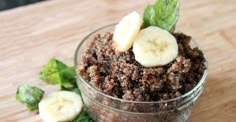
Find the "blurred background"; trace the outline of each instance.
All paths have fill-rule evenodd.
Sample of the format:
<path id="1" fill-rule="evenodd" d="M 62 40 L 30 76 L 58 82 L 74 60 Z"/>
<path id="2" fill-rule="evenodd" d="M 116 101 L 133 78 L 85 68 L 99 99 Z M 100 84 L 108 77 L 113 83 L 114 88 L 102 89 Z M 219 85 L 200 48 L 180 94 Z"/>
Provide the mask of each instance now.
<path id="1" fill-rule="evenodd" d="M 0 0 L 0 11 L 4 11 L 5 10 L 10 9 L 21 6 L 26 5 L 32 4 L 37 2 L 44 1 L 46 0 Z"/>

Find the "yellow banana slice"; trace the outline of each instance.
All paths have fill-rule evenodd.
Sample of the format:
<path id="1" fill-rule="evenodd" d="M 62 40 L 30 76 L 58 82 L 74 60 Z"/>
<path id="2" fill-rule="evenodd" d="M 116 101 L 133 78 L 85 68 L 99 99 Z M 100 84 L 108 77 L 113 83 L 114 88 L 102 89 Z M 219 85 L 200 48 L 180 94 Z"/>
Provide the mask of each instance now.
<path id="1" fill-rule="evenodd" d="M 113 37 L 114 45 L 117 51 L 123 52 L 126 51 L 131 48 L 136 37 L 143 23 L 143 20 L 137 12 L 133 12 L 123 18 L 120 22 L 116 25 Z"/>
<path id="2" fill-rule="evenodd" d="M 39 109 L 40 117 L 46 122 L 51 122 L 66 121 L 70 121 L 74 119 L 80 112 L 82 109 L 83 104 L 82 101 L 81 97 L 75 93 L 67 91 L 57 91 L 59 92 L 54 92 L 50 94 L 44 95 L 42 99 L 39 104 Z"/>
<path id="3" fill-rule="evenodd" d="M 178 45 L 176 40 L 174 36 L 167 31 L 155 26 L 150 26 L 150 27 L 143 29 L 140 31 L 133 45 L 133 50 L 135 57 L 136 61 L 137 61 L 141 64 L 146 67 L 149 67 L 162 66 L 167 64 L 174 60 L 177 57 L 178 53 Z"/>

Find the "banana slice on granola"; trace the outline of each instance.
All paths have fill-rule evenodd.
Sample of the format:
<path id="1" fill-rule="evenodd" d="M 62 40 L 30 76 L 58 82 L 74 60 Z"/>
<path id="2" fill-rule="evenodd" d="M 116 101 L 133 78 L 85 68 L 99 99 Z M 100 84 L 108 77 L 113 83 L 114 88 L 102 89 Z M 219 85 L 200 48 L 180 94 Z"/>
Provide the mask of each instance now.
<path id="1" fill-rule="evenodd" d="M 174 36 L 167 31 L 155 26 L 150 26 L 150 27 L 143 29 L 140 31 L 135 41 L 134 40 L 133 50 L 135 57 L 135 58 L 138 62 L 144 66 L 148 67 L 161 66 L 168 64 L 176 58 L 178 54 L 178 45 L 176 40 Z"/>
<path id="2" fill-rule="evenodd" d="M 116 25 L 113 37 L 114 45 L 117 51 L 123 52 L 126 51 L 132 47 L 133 43 L 136 38 L 137 34 L 138 34 L 143 23 L 143 20 L 137 12 L 133 12 L 123 18 L 120 22 Z"/>

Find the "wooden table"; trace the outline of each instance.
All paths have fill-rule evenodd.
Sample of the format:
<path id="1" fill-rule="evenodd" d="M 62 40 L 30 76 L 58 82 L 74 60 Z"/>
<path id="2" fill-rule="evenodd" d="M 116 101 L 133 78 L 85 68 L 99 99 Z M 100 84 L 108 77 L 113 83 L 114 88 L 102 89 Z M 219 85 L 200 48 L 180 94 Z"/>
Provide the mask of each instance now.
<path id="1" fill-rule="evenodd" d="M 97 28 L 105 25 L 119 21 L 123 16 L 135 10 L 141 14 L 147 4 L 154 3 L 155 0 L 131 0 L 127 1 L 121 0 L 56 0 L 43 2 L 6 11 L 0 12 L 0 90 L 0 122 L 20 121 L 25 122 L 41 121 L 37 112 L 29 113 L 27 109 L 15 100 L 15 93 L 18 85 L 22 83 L 26 83 L 37 86 L 48 92 L 54 91 L 59 88 L 55 86 L 47 85 L 39 80 L 38 73 L 42 67 L 51 57 L 55 57 L 63 61 L 68 64 L 73 65 L 73 57 L 76 46 L 85 35 Z M 181 0 L 181 15 L 177 27 L 180 30 L 194 37 L 203 48 L 208 58 L 209 64 L 209 73 L 204 92 L 197 102 L 188 122 L 236 122 L 236 11 L 236 0 Z"/>

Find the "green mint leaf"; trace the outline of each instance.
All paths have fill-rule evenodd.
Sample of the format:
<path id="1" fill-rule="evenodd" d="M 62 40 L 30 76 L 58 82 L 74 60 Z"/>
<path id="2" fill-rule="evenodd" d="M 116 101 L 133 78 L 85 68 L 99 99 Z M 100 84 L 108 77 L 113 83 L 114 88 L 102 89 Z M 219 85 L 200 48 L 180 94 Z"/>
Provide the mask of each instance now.
<path id="1" fill-rule="evenodd" d="M 80 95 L 81 97 L 81 92 L 79 88 L 74 88 L 72 91 Z"/>
<path id="2" fill-rule="evenodd" d="M 147 27 L 153 25 L 157 25 L 156 20 L 155 22 L 155 17 L 156 15 L 155 10 L 153 5 L 148 5 L 145 10 L 143 16 L 144 23 L 144 27 Z"/>
<path id="3" fill-rule="evenodd" d="M 65 89 L 69 90 L 77 87 L 76 82 L 76 77 L 75 79 L 76 74 L 76 70 L 75 67 L 69 67 L 60 61 L 54 58 L 53 58 L 49 60 L 48 64 L 46 64 L 40 72 L 39 75 L 40 79 L 41 79 L 47 83 L 50 84 L 56 84 L 61 86 L 61 89 Z"/>
<path id="4" fill-rule="evenodd" d="M 16 100 L 17 100 L 28 108 L 29 111 L 34 111 L 32 110 L 38 109 L 38 105 L 43 96 L 44 92 L 44 91 L 36 87 L 25 84 L 23 84 L 19 86 L 16 93 Z"/>
<path id="5" fill-rule="evenodd" d="M 76 70 L 75 67 L 68 67 L 66 68 L 61 71 L 60 72 L 61 82 L 60 80 L 61 86 L 62 87 L 67 89 L 71 89 L 77 87 L 76 82 L 76 77 L 75 79 L 76 74 Z"/>
<path id="6" fill-rule="evenodd" d="M 154 8 L 156 11 L 156 18 L 158 26 L 164 29 L 165 29 L 170 32 L 173 32 L 174 29 L 173 29 L 175 25 L 177 22 L 179 15 L 179 0 L 158 0 L 156 4 L 155 3 Z"/>
<path id="7" fill-rule="evenodd" d="M 49 60 L 48 64 L 46 64 L 40 72 L 39 75 L 40 79 L 48 83 L 49 84 L 60 84 L 61 82 L 61 80 L 60 71 L 68 67 L 68 66 L 65 65 L 65 64 L 54 58 L 53 58 Z"/>
<path id="8" fill-rule="evenodd" d="M 144 12 L 144 25 L 145 27 L 152 26 L 157 26 L 170 32 L 170 33 L 174 32 L 175 26 L 178 20 L 179 14 L 179 0 L 159 0 L 154 4 L 156 5 L 151 5 L 147 6 Z"/>
<path id="9" fill-rule="evenodd" d="M 89 115 L 86 111 L 82 111 L 75 119 L 70 122 L 95 122 Z"/>

